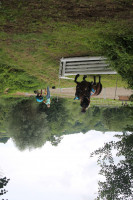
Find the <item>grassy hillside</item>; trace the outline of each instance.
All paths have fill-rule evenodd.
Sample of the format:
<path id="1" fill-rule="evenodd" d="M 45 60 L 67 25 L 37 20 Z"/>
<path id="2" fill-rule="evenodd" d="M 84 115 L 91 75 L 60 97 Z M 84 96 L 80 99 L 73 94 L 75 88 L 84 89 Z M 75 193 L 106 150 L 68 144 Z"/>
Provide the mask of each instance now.
<path id="1" fill-rule="evenodd" d="M 120 73 L 123 78 L 131 88 L 133 84 L 132 76 L 133 72 L 133 25 L 132 21 L 133 15 L 133 0 L 118 0 L 120 1 L 112 0 L 89 0 L 91 1 L 83 0 L 64 0 L 63 2 L 60 0 L 37 0 L 39 1 L 31 0 L 24 1 L 12 0 L 7 1 L 1 0 L 0 9 L 0 19 L 1 23 L 0 30 L 0 64 L 5 65 L 22 70 L 30 76 L 35 77 L 35 85 L 38 85 L 38 81 L 42 84 L 46 85 L 46 84 L 58 86 L 58 75 L 59 61 L 61 57 L 78 56 L 92 56 L 103 55 L 108 57 L 111 62 L 111 66 Z M 104 77 L 105 81 L 105 87 L 110 82 L 111 87 L 115 85 L 115 81 L 112 81 L 112 77 Z M 69 81 L 61 81 L 62 86 L 70 87 L 74 85 Z M 125 83 L 120 81 L 120 86 L 127 86 Z"/>

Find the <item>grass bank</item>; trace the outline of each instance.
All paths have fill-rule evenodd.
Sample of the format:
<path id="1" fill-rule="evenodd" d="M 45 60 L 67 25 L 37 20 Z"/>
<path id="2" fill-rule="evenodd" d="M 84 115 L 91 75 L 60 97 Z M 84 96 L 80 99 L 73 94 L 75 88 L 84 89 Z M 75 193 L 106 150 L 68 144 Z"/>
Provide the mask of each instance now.
<path id="1" fill-rule="evenodd" d="M 34 79 L 34 84 L 35 88 L 46 84 L 58 86 L 58 81 L 59 61 L 61 57 L 84 56 L 93 56 L 102 55 L 107 56 L 111 63 L 111 67 L 119 72 L 119 73 L 123 79 L 119 78 L 120 87 L 129 85 L 131 88 L 133 85 L 132 79 L 133 69 L 133 58 L 132 54 L 133 40 L 133 25 L 132 21 L 133 13 L 133 6 L 132 1 L 124 0 L 119 1 L 105 0 L 99 1 L 97 0 L 93 1 L 79 0 L 63 1 L 59 0 L 55 1 L 51 0 L 46 1 L 42 0 L 36 1 L 32 0 L 24 1 L 9 0 L 8 2 L 1 0 L 0 19 L 1 19 L 0 34 L 0 64 L 17 68 L 19 70 L 23 70 L 27 74 Z M 104 76 L 103 79 L 104 83 L 104 87 L 114 86 L 116 77 L 114 76 Z M 61 80 L 61 87 L 70 87 L 74 85 L 71 81 Z M 27 81 L 26 85 L 23 85 L 23 90 L 29 90 Z"/>

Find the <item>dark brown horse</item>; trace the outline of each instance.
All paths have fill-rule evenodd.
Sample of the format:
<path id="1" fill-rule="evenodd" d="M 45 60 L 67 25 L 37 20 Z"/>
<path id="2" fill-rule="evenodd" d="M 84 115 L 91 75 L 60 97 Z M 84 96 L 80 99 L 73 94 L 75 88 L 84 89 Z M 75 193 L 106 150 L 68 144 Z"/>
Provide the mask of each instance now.
<path id="1" fill-rule="evenodd" d="M 80 104 L 82 108 L 81 112 L 86 112 L 86 110 L 88 107 L 90 103 L 90 97 L 92 96 L 96 96 L 100 94 L 102 90 L 101 78 L 99 75 L 99 81 L 100 82 L 96 83 L 96 76 L 94 76 L 94 82 L 89 82 L 85 80 L 87 76 L 85 75 L 84 74 L 83 80 L 82 82 L 78 82 L 77 79 L 79 76 L 79 74 L 75 76 L 75 83 L 77 83 L 75 97 L 75 99 L 79 99 L 80 100 Z"/>

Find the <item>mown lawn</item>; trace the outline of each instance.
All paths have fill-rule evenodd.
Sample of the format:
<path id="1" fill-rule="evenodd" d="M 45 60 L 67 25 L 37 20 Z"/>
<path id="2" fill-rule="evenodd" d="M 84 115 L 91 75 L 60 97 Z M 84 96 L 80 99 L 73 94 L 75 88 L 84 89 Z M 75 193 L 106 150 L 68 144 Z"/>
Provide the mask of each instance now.
<path id="1" fill-rule="evenodd" d="M 130 87 L 132 86 L 132 81 L 129 77 L 133 71 L 133 63 L 132 50 L 133 38 L 132 34 L 133 30 L 133 25 L 132 21 L 133 13 L 133 1 L 125 0 L 118 1 L 110 0 L 95 1 L 79 0 L 64 1 L 58 0 L 40 0 L 36 1 L 32 0 L 23 1 L 11 0 L 7 1 L 1 0 L 0 16 L 1 22 L 0 31 L 0 64 L 5 65 L 22 70 L 31 77 L 31 76 L 35 77 L 34 82 L 35 80 L 34 88 L 50 85 L 50 86 L 54 85 L 58 88 L 58 80 L 59 62 L 61 57 L 84 56 L 92 56 L 103 55 L 112 60 L 111 66 L 120 73 L 124 80 L 123 82 L 119 75 L 118 87 L 127 86 L 127 81 Z M 104 87 L 115 87 L 116 76 L 106 76 L 103 77 L 103 83 Z M 75 85 L 72 81 L 61 80 L 61 87 L 70 87 Z M 22 87 L 17 87 L 21 90 L 28 90 L 32 89 L 24 86 Z M 11 86 L 7 84 L 6 88 Z"/>

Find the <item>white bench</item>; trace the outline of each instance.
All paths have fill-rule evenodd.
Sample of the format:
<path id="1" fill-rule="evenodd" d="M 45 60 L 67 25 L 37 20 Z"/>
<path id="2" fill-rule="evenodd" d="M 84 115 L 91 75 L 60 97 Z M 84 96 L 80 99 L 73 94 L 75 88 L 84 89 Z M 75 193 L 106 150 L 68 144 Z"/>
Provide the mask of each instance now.
<path id="1" fill-rule="evenodd" d="M 92 74 L 94 75 L 99 74 L 117 74 L 117 72 L 112 70 L 113 69 L 109 68 L 109 64 L 107 62 L 107 58 L 100 56 L 98 57 L 79 57 L 65 58 L 61 58 L 60 63 L 59 74 L 59 78 L 67 78 L 66 76 L 74 75 L 78 74 L 83 75 Z"/>

